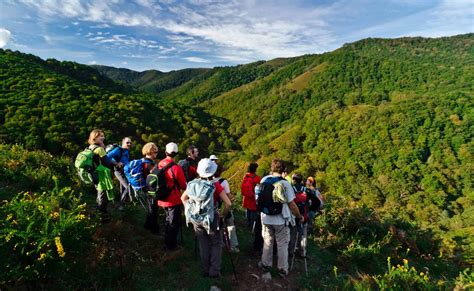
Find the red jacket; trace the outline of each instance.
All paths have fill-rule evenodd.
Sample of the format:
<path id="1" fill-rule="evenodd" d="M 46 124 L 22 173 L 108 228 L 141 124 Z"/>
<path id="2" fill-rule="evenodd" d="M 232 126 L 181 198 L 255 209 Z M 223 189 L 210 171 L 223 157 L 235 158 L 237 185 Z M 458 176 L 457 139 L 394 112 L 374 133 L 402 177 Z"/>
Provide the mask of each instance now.
<path id="1" fill-rule="evenodd" d="M 260 183 L 261 177 L 255 174 L 251 173 L 247 173 L 244 177 L 243 184 L 242 182 L 241 192 L 243 197 L 243 201 L 242 206 L 247 209 L 252 210 L 257 210 L 256 205 L 255 190 L 254 190 L 256 185 Z"/>
<path id="2" fill-rule="evenodd" d="M 172 166 L 166 171 L 165 175 L 168 187 L 172 189 L 170 194 L 165 201 L 158 200 L 158 206 L 163 207 L 169 207 L 182 204 L 181 197 L 181 190 L 186 190 L 186 181 L 183 170 L 178 164 Z M 158 165 L 158 170 L 164 167 L 171 162 L 174 162 L 173 158 L 167 157 L 160 161 Z M 174 178 L 172 177 L 174 173 Z"/>

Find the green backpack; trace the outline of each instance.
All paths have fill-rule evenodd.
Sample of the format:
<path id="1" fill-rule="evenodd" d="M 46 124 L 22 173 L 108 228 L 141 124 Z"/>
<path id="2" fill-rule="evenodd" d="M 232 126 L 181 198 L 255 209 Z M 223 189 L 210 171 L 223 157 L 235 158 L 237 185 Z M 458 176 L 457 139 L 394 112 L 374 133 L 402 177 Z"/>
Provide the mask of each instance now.
<path id="1" fill-rule="evenodd" d="M 79 153 L 76 158 L 74 164 L 80 178 L 84 183 L 89 184 L 94 183 L 94 184 L 98 182 L 98 176 L 96 172 L 95 173 L 96 166 L 94 163 L 94 154 L 95 156 L 94 150 L 99 146 L 93 145 L 88 147 Z"/>

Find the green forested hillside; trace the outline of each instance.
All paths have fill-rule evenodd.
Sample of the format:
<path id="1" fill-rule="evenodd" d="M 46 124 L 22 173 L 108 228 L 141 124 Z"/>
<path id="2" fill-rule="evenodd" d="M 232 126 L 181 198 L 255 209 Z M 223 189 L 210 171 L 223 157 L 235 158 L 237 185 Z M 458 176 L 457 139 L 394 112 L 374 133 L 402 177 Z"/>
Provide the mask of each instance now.
<path id="1" fill-rule="evenodd" d="M 79 187 L 73 207 L 66 205 L 67 224 L 48 219 L 50 209 L 41 205 L 57 204 L 73 195 L 67 186 L 77 186 L 67 171 L 67 159 L 54 160 L 47 152 L 27 152 L 32 149 L 42 149 L 54 154 L 73 154 L 84 145 L 89 131 L 94 127 L 105 128 L 109 142 L 129 134 L 139 143 L 155 141 L 161 149 L 171 139 L 183 144 L 197 143 L 204 157 L 211 152 L 217 154 L 226 167 L 233 191 L 237 192 L 248 161 L 260 163 L 259 174 L 267 173 L 272 158 L 279 157 L 289 162 L 289 171 L 314 176 L 326 199 L 326 208 L 315 220 L 315 229 L 309 243 L 311 259 L 309 276 L 298 275 L 298 286 L 328 289 L 447 289 L 472 287 L 474 255 L 474 101 L 474 34 L 441 38 L 366 39 L 346 45 L 332 52 L 230 67 L 162 73 L 158 71 L 137 72 L 105 67 L 95 67 L 102 75 L 90 67 L 70 62 L 44 61 L 34 56 L 0 49 L 0 141 L 6 144 L 20 143 L 24 146 L 0 145 L 0 164 L 4 170 L 0 178 L 0 195 L 9 198 L 21 191 L 28 191 L 0 205 L 2 215 L 9 217 L 3 224 L 6 230 L 0 235 L 2 257 L 8 258 L 8 269 L 0 279 L 0 284 L 16 282 L 18 276 L 25 275 L 25 281 L 39 279 L 30 269 L 39 270 L 46 279 L 64 264 L 73 267 L 81 247 L 97 255 L 92 261 L 102 267 L 87 274 L 99 282 L 101 278 L 122 278 L 113 264 L 118 256 L 114 249 L 124 250 L 114 239 L 107 257 L 103 261 L 99 251 L 78 242 L 91 237 L 94 220 L 84 220 L 84 210 L 71 211 L 87 191 Z M 39 199 L 36 215 L 56 229 L 77 234 L 64 243 L 75 256 L 61 260 L 54 248 L 57 232 L 44 233 L 39 226 L 35 235 L 47 237 L 44 246 L 15 250 L 15 257 L 6 255 L 15 244 L 27 244 L 28 220 L 17 222 L 15 213 L 23 213 L 23 204 L 33 201 L 32 197 Z M 148 268 L 146 255 L 125 248 L 124 260 Z M 150 279 L 139 272 L 122 281 L 130 288 L 146 285 Z M 192 288 L 185 281 L 209 285 L 186 273 L 181 283 L 172 283 L 171 288 Z M 154 265 L 172 261 L 179 270 L 180 257 L 167 261 L 155 254 L 152 260 Z M 61 282 L 63 287 L 79 280 L 80 286 L 91 287 L 91 283 L 68 277 Z M 122 283 L 106 282 L 98 288 L 115 288 Z M 193 269 L 189 253 L 181 263 Z M 103 239 L 100 228 L 93 237 L 94 242 Z M 22 270 L 12 266 L 16 260 L 22 260 Z M 240 255 L 242 267 L 251 264 Z M 107 243 L 96 244 L 98 249 L 107 249 Z M 123 231 L 121 221 L 114 226 Z"/>
<path id="2" fill-rule="evenodd" d="M 246 67 L 258 71 L 268 65 L 273 69 L 249 80 L 238 72 L 239 67 L 225 68 L 232 78 L 204 79 L 195 78 L 179 87 L 160 93 L 162 98 L 179 100 L 184 103 L 197 103 L 207 108 L 211 114 L 228 119 L 230 123 L 228 131 L 239 138 L 239 144 L 243 150 L 240 154 L 230 153 L 229 174 L 241 169 L 241 161 L 258 160 L 263 167 L 262 171 L 268 170 L 271 158 L 278 156 L 292 163 L 292 170 L 301 172 L 305 175 L 317 175 L 318 182 L 328 195 L 341 197 L 376 210 L 382 215 L 400 217 L 407 221 L 414 221 L 421 227 L 434 229 L 450 254 L 460 254 L 470 261 L 474 260 L 473 134 L 474 34 L 457 36 L 433 39 L 422 38 L 368 39 L 345 45 L 336 51 L 319 55 L 308 55 L 278 62 L 278 66 L 271 66 L 272 62 Z"/>
<path id="3" fill-rule="evenodd" d="M 170 102 L 160 102 L 150 95 L 142 93 L 135 93 L 100 75 L 90 67 L 70 62 L 45 61 L 33 56 L 7 50 L 0 50 L 0 85 L 0 109 L 1 115 L 0 140 L 6 143 L 21 143 L 30 148 L 45 149 L 53 153 L 74 153 L 84 145 L 92 128 L 104 128 L 109 142 L 116 142 L 126 135 L 130 135 L 139 143 L 154 141 L 162 146 L 171 140 L 178 141 L 183 144 L 196 143 L 207 149 L 211 143 L 214 148 L 222 148 L 223 143 L 233 144 L 224 130 L 226 123 L 223 119 L 213 117 L 199 109 Z"/>

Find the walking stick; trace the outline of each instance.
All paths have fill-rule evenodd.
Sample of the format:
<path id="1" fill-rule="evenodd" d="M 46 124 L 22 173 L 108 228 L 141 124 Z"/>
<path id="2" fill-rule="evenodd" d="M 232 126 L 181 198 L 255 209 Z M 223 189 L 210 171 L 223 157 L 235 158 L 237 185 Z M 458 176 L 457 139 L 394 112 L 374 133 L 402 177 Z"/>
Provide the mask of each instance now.
<path id="1" fill-rule="evenodd" d="M 291 271 L 293 268 L 296 250 L 298 243 L 298 235 L 301 233 L 303 236 L 303 224 L 299 224 L 295 227 L 297 227 L 297 231 L 295 235 L 295 242 L 293 251 L 291 264 L 290 269 Z M 306 275 L 308 275 L 307 259 L 306 254 L 306 239 L 303 246 L 302 244 L 302 246 L 305 251 L 304 257 L 305 271 Z"/>
<path id="2" fill-rule="evenodd" d="M 221 220 L 220 225 L 222 226 L 224 233 L 224 240 L 225 246 L 229 255 L 234 276 L 234 280 L 237 280 L 236 272 L 230 248 L 230 243 L 229 234 L 227 229 L 228 228 L 223 226 L 223 220 Z"/>
<path id="3" fill-rule="evenodd" d="M 293 250 L 291 263 L 290 268 L 290 272 L 293 268 L 294 261 L 295 257 L 296 249 L 298 243 L 298 239 L 299 229 L 298 225 L 294 226 L 297 227 L 297 230 L 295 234 L 294 245 Z"/>

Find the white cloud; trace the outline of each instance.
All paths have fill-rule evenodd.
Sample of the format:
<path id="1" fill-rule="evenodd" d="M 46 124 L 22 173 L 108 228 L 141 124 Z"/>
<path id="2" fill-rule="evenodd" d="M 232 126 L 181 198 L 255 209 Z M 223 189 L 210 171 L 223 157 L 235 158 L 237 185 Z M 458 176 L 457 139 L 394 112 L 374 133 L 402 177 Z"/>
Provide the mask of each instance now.
<path id="1" fill-rule="evenodd" d="M 91 65 L 96 65 L 97 63 L 97 61 L 93 60 L 88 63 Z"/>
<path id="2" fill-rule="evenodd" d="M 185 57 L 184 59 L 190 62 L 201 63 L 210 63 L 210 61 L 199 57 Z"/>
<path id="3" fill-rule="evenodd" d="M 8 30 L 4 28 L 0 28 L 0 48 L 3 48 L 9 41 L 11 36 L 11 32 Z"/>

